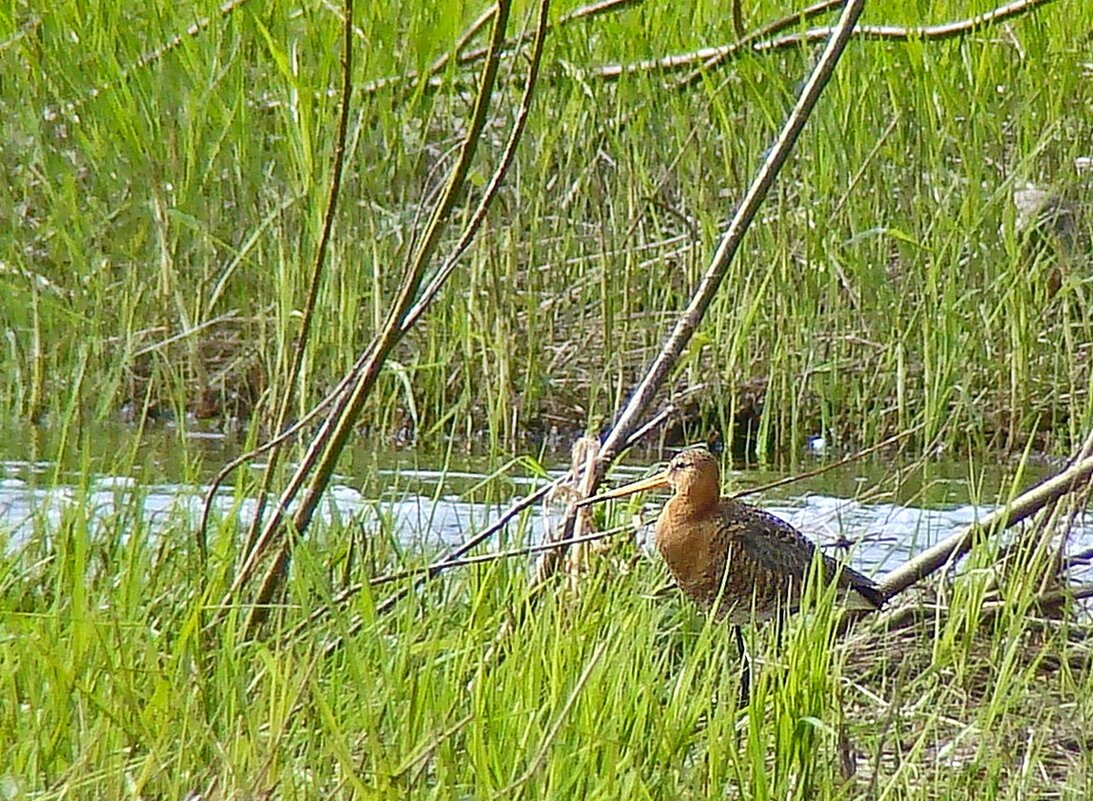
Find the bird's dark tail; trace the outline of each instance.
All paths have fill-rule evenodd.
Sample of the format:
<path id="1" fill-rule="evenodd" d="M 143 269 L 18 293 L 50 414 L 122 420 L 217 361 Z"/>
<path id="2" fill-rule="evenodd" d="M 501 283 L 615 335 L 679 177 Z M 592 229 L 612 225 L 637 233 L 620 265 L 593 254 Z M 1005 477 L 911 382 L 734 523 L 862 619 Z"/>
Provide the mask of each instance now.
<path id="1" fill-rule="evenodd" d="M 845 595 L 844 602 L 848 609 L 854 609 L 860 611 L 876 611 L 881 609 L 889 598 L 873 580 L 852 568 L 833 559 L 829 556 L 823 555 L 824 566 L 828 581 L 837 580 L 839 586 Z"/>
<path id="2" fill-rule="evenodd" d="M 842 569 L 842 574 L 848 585 L 848 589 L 852 590 L 877 610 L 881 609 L 888 600 L 887 596 L 874 581 L 855 570 L 845 566 Z"/>

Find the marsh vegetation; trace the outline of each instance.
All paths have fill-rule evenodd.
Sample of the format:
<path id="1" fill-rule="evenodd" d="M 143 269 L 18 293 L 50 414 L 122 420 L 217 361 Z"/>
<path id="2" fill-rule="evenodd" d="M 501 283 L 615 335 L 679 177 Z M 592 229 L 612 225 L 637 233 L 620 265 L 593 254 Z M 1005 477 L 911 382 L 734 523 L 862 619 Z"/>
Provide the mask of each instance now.
<path id="1" fill-rule="evenodd" d="M 335 465 L 372 512 L 366 521 L 292 512 L 267 539 L 292 561 L 257 588 L 263 540 L 235 514 L 313 464 L 299 452 L 248 460 L 222 490 L 207 529 L 183 509 L 147 521 L 137 487 L 102 515 L 87 502 L 99 476 L 143 477 L 149 437 L 172 443 L 179 483 L 203 491 L 222 462 L 302 418 L 304 445 L 319 426 L 306 412 L 375 354 L 376 377 L 342 432 L 373 453 L 394 446 L 447 477 L 472 453 L 479 472 L 461 496 L 496 512 L 544 474 L 577 435 L 611 427 L 685 306 L 824 45 L 809 29 L 836 21 L 831 7 L 720 54 L 699 51 L 749 32 L 791 11 L 780 4 L 616 2 L 596 11 L 555 3 L 539 60 L 531 53 L 537 7 L 516 3 L 492 56 L 483 52 L 495 15 L 457 46 L 486 4 L 396 3 L 349 4 L 245 0 L 136 3 L 110 0 L 0 9 L 0 310 L 5 333 L 0 410 L 19 449 L 3 475 L 52 500 L 35 508 L 15 538 L 0 530 L 0 797 L 43 798 L 1088 798 L 1093 781 L 1093 677 L 1084 554 L 1066 552 L 1084 501 L 1060 506 L 1011 535 L 983 531 L 966 557 L 846 634 L 829 598 L 817 593 L 776 643 L 765 627 L 749 633 L 761 663 L 749 704 L 736 709 L 736 649 L 724 630 L 660 591 L 664 570 L 623 540 L 573 574 L 530 587 L 526 558 L 485 561 L 443 572 L 419 570 L 438 555 L 394 530 L 388 505 L 403 480 L 335 437 L 313 497 L 325 494 Z M 1093 8 L 1077 0 L 1042 1 L 956 35 L 854 37 L 714 297 L 651 404 L 643 459 L 716 430 L 737 458 L 796 467 L 811 436 L 841 454 L 899 436 L 868 496 L 904 504 L 911 483 L 928 495 L 939 454 L 963 461 L 971 503 L 1004 505 L 1029 483 L 1029 467 L 1077 452 L 1092 428 Z M 967 18 L 967 3 L 871 6 L 863 24 L 919 25 Z M 440 276 L 435 300 L 387 341 L 392 309 Z M 525 545 L 535 537 L 527 510 L 477 550 Z M 120 422 L 127 432 L 100 460 L 95 431 Z M 490 183 L 518 126 L 525 125 L 499 187 Z M 221 453 L 192 447 L 196 436 L 238 437 Z M 540 68 L 525 121 L 520 110 L 530 61 Z M 475 235 L 459 242 L 482 200 L 490 199 Z M 624 508 L 612 506 L 596 523 L 623 526 Z M 485 519 L 470 523 L 468 542 L 490 527 Z"/>

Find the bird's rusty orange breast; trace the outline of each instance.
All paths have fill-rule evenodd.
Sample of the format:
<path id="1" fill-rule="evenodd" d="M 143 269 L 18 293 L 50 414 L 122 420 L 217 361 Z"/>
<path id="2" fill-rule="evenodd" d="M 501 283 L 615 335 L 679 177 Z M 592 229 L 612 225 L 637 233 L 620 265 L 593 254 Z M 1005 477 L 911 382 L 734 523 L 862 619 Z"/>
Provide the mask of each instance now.
<path id="1" fill-rule="evenodd" d="M 712 497 L 683 492 L 672 497 L 661 512 L 655 529 L 655 543 L 673 577 L 685 594 L 702 603 L 706 600 L 696 597 L 705 593 L 706 585 L 717 582 L 727 565 L 723 562 L 724 550 L 718 543 L 722 526 L 718 508 L 718 491 L 715 486 Z"/>

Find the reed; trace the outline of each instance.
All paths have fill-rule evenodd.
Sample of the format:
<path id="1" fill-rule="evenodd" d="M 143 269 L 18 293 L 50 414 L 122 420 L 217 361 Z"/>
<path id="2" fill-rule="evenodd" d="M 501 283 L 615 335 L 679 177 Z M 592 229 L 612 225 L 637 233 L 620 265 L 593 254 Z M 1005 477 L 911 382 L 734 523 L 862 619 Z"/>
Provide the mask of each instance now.
<path id="1" fill-rule="evenodd" d="M 947 447 L 990 446 L 1065 451 L 1091 421 L 1086 343 L 1093 333 L 1085 282 L 1091 210 L 1079 201 L 1077 251 L 1030 258 L 1015 224 L 1012 190 L 1028 179 L 1080 199 L 1089 188 L 1074 166 L 1091 138 L 1090 84 L 1082 70 L 1087 4 L 1060 1 L 1012 21 L 1006 37 L 987 33 L 941 42 L 856 43 L 842 66 L 674 380 L 675 388 L 710 383 L 687 417 L 695 435 L 754 409 L 758 455 L 791 454 L 814 432 L 847 447 L 865 445 L 924 421 L 923 445 L 939 434 Z M 208 1 L 149 6 L 115 0 L 84 10 L 71 3 L 0 17 L 0 102 L 12 112 L 0 120 L 0 205 L 10 221 L 0 232 L 7 337 L 0 404 L 8 416 L 57 420 L 73 374 L 82 373 L 79 402 L 93 420 L 151 406 L 173 416 L 251 415 L 279 392 L 320 226 L 337 108 L 339 22 L 333 6 L 236 5 L 224 14 Z M 404 342 L 365 416 L 376 437 L 412 430 L 425 445 L 452 435 L 498 450 L 602 425 L 626 398 L 696 281 L 720 226 L 767 147 L 813 55 L 806 48 L 744 56 L 684 91 L 660 73 L 632 73 L 612 82 L 558 67 L 627 63 L 726 41 L 722 7 L 705 2 L 623 11 L 557 27 L 526 139 L 500 199 L 439 303 Z M 350 132 L 347 174 L 313 338 L 305 360 L 301 411 L 334 383 L 382 322 L 401 262 L 443 175 L 468 110 L 455 86 L 467 68 L 449 65 L 438 91 L 404 82 L 359 94 Z M 372 3 L 360 9 L 356 85 L 428 68 L 479 11 Z M 487 176 L 513 112 L 501 105 L 482 149 L 480 175 Z M 785 6 L 766 3 L 748 9 L 749 24 L 776 17 Z M 957 19 L 966 4 L 932 4 L 931 20 Z M 877 7 L 868 21 L 899 21 L 900 9 Z M 1063 271 L 1058 292 L 1045 289 L 1056 269 Z M 146 58 L 181 33 L 179 46 Z M 192 36 L 185 30 L 206 16 L 210 23 Z"/>
<path id="2" fill-rule="evenodd" d="M 77 471 L 70 504 L 34 515 L 27 539 L 0 555 L 0 784 L 9 798 L 201 796 L 208 797 L 456 798 L 477 797 L 982 798 L 985 787 L 998 798 L 1086 797 L 1093 775 L 1086 722 L 1093 713 L 1093 673 L 1083 624 L 1042 616 L 1035 603 L 1042 580 L 1055 569 L 1047 547 L 1020 549 L 1000 568 L 994 546 L 977 547 L 934 604 L 922 603 L 911 626 L 863 620 L 849 639 L 836 639 L 831 592 L 810 595 L 777 644 L 769 627 L 750 630 L 750 648 L 757 659 L 750 702 L 737 709 L 737 654 L 730 633 L 675 594 L 655 594 L 665 575 L 659 562 L 631 554 L 595 562 L 575 594 L 554 581 L 532 607 L 527 598 L 528 563 L 511 559 L 450 571 L 382 613 L 383 601 L 403 585 L 366 586 L 377 573 L 419 564 L 431 557 L 381 519 L 358 539 L 354 525 L 316 526 L 296 551 L 289 598 L 263 639 L 244 641 L 236 614 L 202 636 L 209 601 L 221 597 L 243 531 L 227 518 L 214 525 L 207 573 L 201 573 L 189 515 L 179 513 L 153 533 L 139 509 L 140 485 L 113 492 L 114 508 L 102 509 L 102 484 L 90 462 Z M 140 475 L 135 453 L 118 455 L 110 473 Z M 363 581 L 366 588 L 348 605 L 333 602 L 343 585 Z M 473 488 L 475 497 L 491 504 L 501 484 L 492 481 Z M 527 538 L 526 519 L 509 534 L 516 541 Z M 408 490 L 388 480 L 389 498 Z M 514 462 L 515 475 L 536 466 Z M 70 446 L 86 454 L 86 440 Z"/>

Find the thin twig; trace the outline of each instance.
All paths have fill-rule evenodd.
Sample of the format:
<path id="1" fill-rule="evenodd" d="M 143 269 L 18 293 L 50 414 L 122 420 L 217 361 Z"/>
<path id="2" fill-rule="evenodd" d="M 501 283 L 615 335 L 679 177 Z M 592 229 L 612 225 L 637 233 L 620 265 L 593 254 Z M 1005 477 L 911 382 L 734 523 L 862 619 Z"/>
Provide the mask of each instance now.
<path id="1" fill-rule="evenodd" d="M 800 24 L 822 14 L 828 13 L 842 4 L 843 0 L 821 0 L 819 2 L 767 24 L 746 35 L 737 30 L 738 40 L 723 48 L 718 48 L 716 54 L 703 60 L 701 64 L 678 83 L 676 88 L 683 89 L 692 87 L 702 80 L 704 75 L 745 51 L 756 43 L 789 27 Z"/>
<path id="2" fill-rule="evenodd" d="M 166 338 L 132 351 L 131 358 L 135 359 L 148 354 L 156 352 L 173 344 L 186 339 L 191 338 L 208 329 L 224 323 L 236 321 L 239 317 L 239 309 L 232 309 L 220 316 L 206 320 L 182 331 L 176 333 Z"/>
<path id="3" fill-rule="evenodd" d="M 936 41 L 965 35 L 1033 10 L 1040 6 L 1052 3 L 1057 0 L 1019 0 L 965 19 L 927 26 L 868 25 L 857 28 L 854 33 L 855 38 L 886 41 Z M 762 43 L 756 47 L 757 51 L 776 49 L 825 40 L 832 28 L 821 27 Z"/>
<path id="4" fill-rule="evenodd" d="M 840 460 L 807 472 L 797 474 L 758 486 L 741 490 L 731 494 L 731 498 L 739 498 L 768 491 L 772 489 L 815 477 L 857 461 L 886 448 L 906 438 L 922 429 L 926 423 L 921 423 L 912 428 L 894 435 L 870 447 L 847 456 Z"/>
<path id="5" fill-rule="evenodd" d="M 499 163 L 480 200 L 462 234 L 443 264 L 423 291 L 419 299 L 407 313 L 401 325 L 403 333 L 409 331 L 431 304 L 456 267 L 459 260 L 468 247 L 484 221 L 489 208 L 513 162 L 530 113 L 539 74 L 549 20 L 549 0 L 544 0 L 540 4 L 534 44 L 525 87 L 511 131 Z"/>
<path id="6" fill-rule="evenodd" d="M 419 577 L 423 575 L 434 576 L 445 570 L 492 562 L 517 557 L 560 550 L 576 544 L 589 543 L 613 537 L 633 531 L 633 526 L 628 525 L 562 540 L 548 542 L 469 557 L 451 558 L 434 562 L 428 565 L 379 576 L 369 580 L 368 585 L 374 587 L 408 578 Z"/>
<path id="7" fill-rule="evenodd" d="M 234 458 L 223 466 L 213 478 L 204 496 L 202 515 L 199 522 L 197 535 L 199 542 L 206 538 L 212 510 L 212 502 L 229 475 L 258 456 L 286 442 L 316 420 L 326 408 L 344 394 L 354 381 L 370 355 L 372 350 L 366 350 L 358 359 L 356 363 L 329 393 L 315 404 L 304 416 L 271 438 Z"/>
<path id="8" fill-rule="evenodd" d="M 312 327 L 339 199 L 345 159 L 348 124 L 352 100 L 353 34 L 354 0 L 344 0 L 342 75 L 339 116 L 337 124 L 331 168 L 331 177 L 320 237 L 315 252 L 299 330 L 294 344 L 292 360 L 288 373 L 284 380 L 283 392 L 273 427 L 273 431 L 281 431 L 286 425 L 294 400 Z M 265 509 L 281 452 L 280 445 L 272 447 L 257 496 L 255 512 L 247 536 L 243 553 L 250 553 L 258 540 Z M 202 516 L 199 544 L 203 564 L 207 559 L 207 544 L 204 536 L 207 507 Z"/>
<path id="9" fill-rule="evenodd" d="M 706 64 L 720 65 L 747 52 L 764 54 L 826 41 L 839 26 L 816 28 L 775 38 L 752 40 L 746 48 L 739 42 L 625 64 L 607 65 L 577 72 L 580 79 L 614 81 L 628 75 L 644 73 L 671 72 Z M 936 41 L 965 35 L 1033 10 L 1057 0 L 1021 0 L 966 19 L 929 26 L 868 25 L 855 28 L 852 38 L 876 41 Z M 801 12 L 802 14 L 814 9 L 826 10 L 827 3 L 821 2 Z M 694 83 L 701 75 L 690 75 L 683 81 L 682 86 Z M 796 21 L 800 15 L 791 15 L 784 20 Z"/>
<path id="10" fill-rule="evenodd" d="M 581 7 L 563 16 L 554 24 L 549 26 L 548 30 L 559 28 L 574 22 L 621 11 L 632 5 L 640 5 L 644 0 L 601 0 L 603 1 Z M 465 64 L 471 63 L 482 58 L 485 53 L 485 48 L 480 48 L 462 53 L 458 62 Z M 513 49 L 519 45 L 525 43 L 531 39 L 531 35 L 525 33 L 513 41 L 506 43 L 506 49 Z"/>
<path id="11" fill-rule="evenodd" d="M 248 554 L 228 594 L 228 602 L 235 596 L 257 568 L 259 560 L 285 526 L 289 506 L 308 482 L 307 487 L 290 519 L 291 536 L 285 538 L 264 577 L 246 629 L 249 634 L 265 619 L 267 606 L 283 583 L 289 563 L 291 543 L 306 531 L 345 444 L 351 435 L 362 408 L 388 355 L 403 336 L 400 324 L 417 294 L 428 263 L 434 253 L 441 235 L 461 194 L 486 122 L 500 61 L 499 52 L 511 5 L 510 0 L 500 0 L 492 35 L 493 55 L 486 63 L 458 160 L 413 255 L 404 280 L 383 328 L 370 348 L 370 357 L 319 432 L 281 495 L 252 550 Z"/>
<path id="12" fill-rule="evenodd" d="M 464 31 L 449 50 L 432 63 L 426 72 L 430 76 L 434 76 L 444 70 L 452 58 L 463 52 L 469 43 L 478 36 L 497 12 L 497 3 L 491 3 Z"/>
<path id="13" fill-rule="evenodd" d="M 511 506 L 499 519 L 481 532 L 446 555 L 440 562 L 452 561 L 458 559 L 492 537 L 506 526 L 519 514 L 542 499 L 554 488 L 564 481 L 564 476 L 538 489 Z M 358 583 L 345 588 L 332 599 L 329 606 L 316 609 L 307 619 L 294 627 L 289 633 L 290 638 L 297 635 L 302 631 L 308 630 L 331 613 L 332 609 L 342 606 L 363 590 L 364 584 Z M 417 580 L 386 600 L 377 611 L 387 611 L 408 592 L 410 587 L 419 588 L 422 583 L 440 574 L 445 568 L 439 567 L 435 569 L 425 568 L 414 573 Z M 350 626 L 350 633 L 354 632 L 360 625 Z"/>
<path id="14" fill-rule="evenodd" d="M 483 59 L 487 55 L 488 47 L 480 47 L 470 50 L 463 50 L 478 34 L 483 24 L 495 11 L 495 5 L 492 5 L 468 26 L 457 40 L 456 45 L 432 64 L 425 74 L 424 85 L 432 90 L 442 87 L 445 81 L 438 74 L 451 63 L 453 53 L 459 66 L 468 67 Z M 620 11 L 631 5 L 641 4 L 642 0 L 602 0 L 574 10 L 564 15 L 554 23 L 548 25 L 548 30 L 553 30 L 577 21 Z M 364 95 L 370 95 L 407 82 L 420 80 L 421 75 L 417 70 L 372 80 L 365 84 L 361 90 Z M 503 46 L 503 57 L 508 57 L 517 52 L 519 47 L 534 39 L 535 33 L 524 33 L 519 36 L 505 42 Z"/>
<path id="15" fill-rule="evenodd" d="M 746 36 L 746 31 L 743 19 L 742 4 L 741 0 L 732 0 L 731 9 L 731 16 L 733 24 L 733 30 L 739 40 Z"/>

